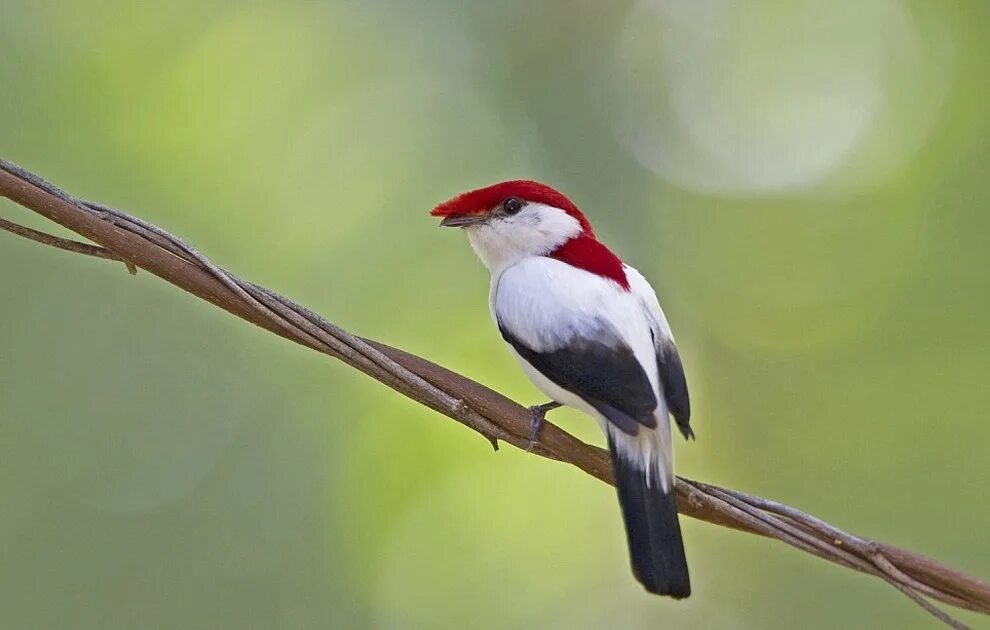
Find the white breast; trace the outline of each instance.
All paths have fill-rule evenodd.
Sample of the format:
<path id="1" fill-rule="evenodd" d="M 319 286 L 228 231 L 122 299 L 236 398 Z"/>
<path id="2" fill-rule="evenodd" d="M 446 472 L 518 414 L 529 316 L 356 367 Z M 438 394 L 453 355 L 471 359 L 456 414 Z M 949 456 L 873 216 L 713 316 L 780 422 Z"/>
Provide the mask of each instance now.
<path id="1" fill-rule="evenodd" d="M 535 352 L 547 352 L 564 346 L 577 335 L 593 337 L 604 321 L 632 350 L 658 392 L 656 358 L 650 327 L 640 299 L 632 293 L 624 290 L 613 281 L 574 267 L 566 263 L 546 257 L 530 257 L 513 265 L 493 279 L 490 303 L 495 320 Z"/>
<path id="2" fill-rule="evenodd" d="M 668 412 L 659 383 L 654 335 L 670 335 L 668 327 L 651 288 L 634 269 L 635 289 L 627 292 L 614 282 L 554 259 L 543 257 L 530 257 L 517 262 L 492 278 L 490 305 L 495 321 L 535 352 L 546 352 L 561 348 L 576 336 L 594 336 L 604 323 L 630 347 L 649 378 L 657 398 L 657 430 L 642 428 L 637 436 L 629 436 L 616 429 L 599 413 L 579 396 L 558 386 L 513 350 L 514 354 L 533 383 L 551 399 L 589 414 L 611 435 L 621 453 L 646 471 L 649 479 L 658 482 L 666 491 L 673 480 L 673 463 Z"/>

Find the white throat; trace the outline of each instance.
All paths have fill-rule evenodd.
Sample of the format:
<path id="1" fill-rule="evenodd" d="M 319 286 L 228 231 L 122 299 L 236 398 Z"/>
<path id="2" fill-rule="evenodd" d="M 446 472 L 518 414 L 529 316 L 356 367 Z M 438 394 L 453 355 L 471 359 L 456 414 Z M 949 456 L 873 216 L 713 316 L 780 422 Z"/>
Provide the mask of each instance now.
<path id="1" fill-rule="evenodd" d="M 495 278 L 500 275 L 503 270 L 525 258 L 546 255 L 567 241 L 581 233 L 582 229 L 579 221 L 559 208 L 537 203 L 530 203 L 515 215 L 495 218 L 483 224 L 467 228 L 469 240 L 473 249 Z"/>

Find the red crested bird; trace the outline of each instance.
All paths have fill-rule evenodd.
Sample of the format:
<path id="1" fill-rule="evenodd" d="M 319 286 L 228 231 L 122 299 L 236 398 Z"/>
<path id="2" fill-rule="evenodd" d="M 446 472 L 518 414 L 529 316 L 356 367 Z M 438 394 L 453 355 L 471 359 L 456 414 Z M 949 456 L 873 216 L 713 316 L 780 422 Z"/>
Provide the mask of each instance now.
<path id="1" fill-rule="evenodd" d="M 531 443 L 536 441 L 546 411 L 565 404 L 595 417 L 607 436 L 634 575 L 648 592 L 680 599 L 690 595 L 690 582 L 675 501 L 670 415 L 685 438 L 692 438 L 689 397 L 684 372 L 668 323 L 653 289 L 639 271 L 624 263 L 597 239 L 589 222 L 570 199 L 549 186 L 533 181 L 515 179 L 467 192 L 435 207 L 430 214 L 442 218 L 441 226 L 464 228 L 475 252 L 491 273 L 489 304 L 499 331 L 531 380 L 552 402 L 529 408 L 533 422 Z"/>

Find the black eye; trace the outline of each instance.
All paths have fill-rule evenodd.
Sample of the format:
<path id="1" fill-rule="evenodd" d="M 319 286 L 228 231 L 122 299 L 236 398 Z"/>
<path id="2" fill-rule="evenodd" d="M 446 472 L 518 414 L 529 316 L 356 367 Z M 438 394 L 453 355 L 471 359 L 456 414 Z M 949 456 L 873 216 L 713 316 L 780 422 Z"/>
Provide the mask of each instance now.
<path id="1" fill-rule="evenodd" d="M 501 205 L 504 212 L 510 215 L 518 213 L 523 208 L 523 202 L 519 199 L 515 197 L 508 197 L 503 201 Z"/>

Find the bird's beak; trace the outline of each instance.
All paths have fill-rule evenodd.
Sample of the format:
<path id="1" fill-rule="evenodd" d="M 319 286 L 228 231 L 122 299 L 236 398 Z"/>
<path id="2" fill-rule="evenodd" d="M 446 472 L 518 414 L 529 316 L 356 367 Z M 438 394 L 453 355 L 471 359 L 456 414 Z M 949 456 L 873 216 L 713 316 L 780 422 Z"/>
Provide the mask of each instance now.
<path id="1" fill-rule="evenodd" d="M 442 227 L 458 227 L 462 228 L 467 227 L 485 222 L 488 217 L 483 214 L 453 214 L 443 218 L 439 225 Z"/>

